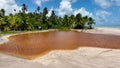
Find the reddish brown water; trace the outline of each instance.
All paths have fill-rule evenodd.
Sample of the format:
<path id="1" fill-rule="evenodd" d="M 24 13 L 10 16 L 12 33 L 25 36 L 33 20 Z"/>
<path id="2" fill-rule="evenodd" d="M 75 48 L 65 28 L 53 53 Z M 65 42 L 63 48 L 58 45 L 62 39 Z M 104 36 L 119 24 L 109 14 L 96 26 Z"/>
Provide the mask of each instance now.
<path id="1" fill-rule="evenodd" d="M 0 51 L 3 52 L 11 54 L 16 56 L 30 59 L 35 58 L 43 54 L 47 53 L 52 50 L 71 50 L 75 49 L 79 47 L 94 47 L 107 48 L 120 49 L 120 36 L 106 35 L 94 34 L 84 33 L 72 31 L 52 31 L 50 32 L 34 33 L 25 34 L 17 35 L 9 37 L 9 39 L 10 41 L 6 43 L 0 45 Z"/>

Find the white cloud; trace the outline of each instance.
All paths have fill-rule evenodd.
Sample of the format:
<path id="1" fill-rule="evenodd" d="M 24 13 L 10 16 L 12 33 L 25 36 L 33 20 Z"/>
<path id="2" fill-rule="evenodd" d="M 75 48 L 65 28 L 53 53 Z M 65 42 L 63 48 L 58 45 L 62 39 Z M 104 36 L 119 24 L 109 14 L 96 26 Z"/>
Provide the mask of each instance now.
<path id="1" fill-rule="evenodd" d="M 100 16 L 105 18 L 107 16 L 111 15 L 111 13 L 104 10 L 99 10 L 97 11 L 96 12 L 96 16 Z"/>
<path id="2" fill-rule="evenodd" d="M 111 6 L 110 0 L 95 0 L 95 3 L 103 8 L 107 8 Z"/>
<path id="3" fill-rule="evenodd" d="M 83 7 L 79 9 L 75 9 L 75 11 L 72 7 L 72 3 L 74 3 L 78 1 L 76 0 L 62 0 L 60 3 L 60 5 L 58 9 L 57 8 L 58 14 L 59 16 L 63 17 L 65 15 L 69 15 L 74 14 L 75 15 L 79 13 L 83 14 L 82 15 L 82 16 L 86 16 L 87 15 L 91 17 L 93 17 L 93 14 L 89 12 Z"/>
<path id="4" fill-rule="evenodd" d="M 108 17 L 113 14 L 111 13 L 103 10 L 99 10 L 97 11 L 96 12 L 95 19 L 98 25 L 99 24 L 103 24 L 108 23 L 109 19 Z"/>
<path id="5" fill-rule="evenodd" d="M 52 12 L 52 11 L 55 9 L 51 8 L 48 13 L 47 16 L 50 17 Z"/>
<path id="6" fill-rule="evenodd" d="M 8 14 L 13 13 L 14 15 L 14 12 L 15 14 L 14 9 L 19 9 L 19 7 L 16 3 L 15 0 L 0 0 L 0 9 L 5 9 L 6 13 L 7 16 Z M 16 10 L 17 13 L 19 10 Z"/>
<path id="7" fill-rule="evenodd" d="M 78 14 L 79 12 L 80 14 L 81 12 L 82 16 L 86 16 L 93 17 L 93 14 L 89 12 L 83 7 L 79 9 L 74 11 L 74 15 Z"/>
<path id="8" fill-rule="evenodd" d="M 42 6 L 40 5 L 44 2 L 48 2 L 50 0 L 34 0 L 34 1 L 38 6 Z"/>
<path id="9" fill-rule="evenodd" d="M 64 16 L 65 14 L 69 15 L 72 14 L 73 11 L 71 3 L 74 1 L 71 0 L 62 0 L 60 3 L 60 5 L 58 9 L 57 9 L 59 17 L 60 16 Z"/>
<path id="10" fill-rule="evenodd" d="M 120 0 L 111 0 L 112 4 L 115 5 L 120 6 Z"/>
<path id="11" fill-rule="evenodd" d="M 113 6 L 120 6 L 120 0 L 95 0 L 95 3 L 101 7 L 105 9 L 110 7 Z"/>

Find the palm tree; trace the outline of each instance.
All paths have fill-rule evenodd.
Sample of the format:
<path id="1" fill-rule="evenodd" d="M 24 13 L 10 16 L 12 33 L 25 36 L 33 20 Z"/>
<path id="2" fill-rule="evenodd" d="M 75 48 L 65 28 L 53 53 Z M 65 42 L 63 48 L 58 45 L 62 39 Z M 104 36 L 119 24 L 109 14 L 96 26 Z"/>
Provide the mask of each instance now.
<path id="1" fill-rule="evenodd" d="M 10 27 L 11 31 L 14 27 L 14 30 L 19 30 L 17 29 L 24 30 L 39 29 L 39 27 L 43 29 L 48 29 L 52 28 L 57 29 L 55 28 L 62 29 L 71 29 L 73 28 L 78 29 L 82 29 L 82 30 L 86 28 L 92 29 L 93 28 L 93 24 L 95 24 L 94 19 L 91 17 L 86 16 L 82 17 L 82 16 L 79 12 L 76 16 L 72 15 L 71 16 L 67 15 L 62 16 L 64 17 L 59 17 L 56 15 L 54 9 L 52 12 L 50 17 L 47 16 L 48 12 L 48 9 L 46 7 L 42 10 L 44 11 L 40 13 L 40 6 L 37 6 L 36 10 L 35 11 L 37 12 L 33 13 L 32 12 L 26 13 L 27 9 L 27 8 L 26 4 L 22 4 L 22 7 L 20 11 L 18 12 L 20 13 L 16 13 L 16 10 L 18 9 L 14 9 L 15 14 L 10 14 L 9 16 L 5 16 L 5 11 L 4 9 L 0 9 L 0 30 L 9 30 Z"/>
<path id="2" fill-rule="evenodd" d="M 73 28 L 78 29 L 83 29 L 84 28 L 82 22 L 81 23 L 82 19 L 82 15 L 79 13 L 78 13 L 75 18 L 75 27 Z"/>
<path id="3" fill-rule="evenodd" d="M 48 23 L 47 19 L 48 9 L 46 7 L 43 9 L 42 20 L 42 28 L 44 29 L 48 29 Z"/>
<path id="4" fill-rule="evenodd" d="M 88 25 L 89 27 L 87 28 L 92 29 L 93 28 L 92 25 L 95 24 L 94 19 L 91 17 L 89 17 L 88 21 Z"/>
<path id="5" fill-rule="evenodd" d="M 24 14 L 27 10 L 27 8 L 26 4 L 22 4 L 22 11 Z"/>
<path id="6" fill-rule="evenodd" d="M 2 9 L 0 11 L 0 16 L 3 16 L 1 17 L 5 16 L 5 11 L 6 10 Z"/>
<path id="7" fill-rule="evenodd" d="M 40 10 L 40 6 L 38 6 L 36 10 L 37 10 L 38 14 Z"/>
<path id="8" fill-rule="evenodd" d="M 38 15 L 40 10 L 40 6 L 37 6 L 36 11 L 35 9 L 34 14 L 37 14 Z"/>
<path id="9" fill-rule="evenodd" d="M 69 21 L 68 23 L 69 18 L 68 15 L 64 15 L 63 21 L 63 25 L 64 27 L 68 27 Z"/>
<path id="10" fill-rule="evenodd" d="M 84 18 L 83 16 L 81 21 L 85 29 L 88 21 L 88 16 L 84 16 Z"/>
<path id="11" fill-rule="evenodd" d="M 45 17 L 48 13 L 48 9 L 45 7 L 43 10 L 43 15 L 45 15 Z"/>
<path id="12" fill-rule="evenodd" d="M 57 28 L 57 16 L 55 14 L 54 10 L 52 10 L 51 15 L 49 18 L 49 20 L 48 24 L 49 28 Z"/>
<path id="13" fill-rule="evenodd" d="M 71 26 L 69 26 L 71 29 L 74 28 L 75 24 L 75 16 L 73 15 L 72 14 L 69 18 L 69 25 Z"/>

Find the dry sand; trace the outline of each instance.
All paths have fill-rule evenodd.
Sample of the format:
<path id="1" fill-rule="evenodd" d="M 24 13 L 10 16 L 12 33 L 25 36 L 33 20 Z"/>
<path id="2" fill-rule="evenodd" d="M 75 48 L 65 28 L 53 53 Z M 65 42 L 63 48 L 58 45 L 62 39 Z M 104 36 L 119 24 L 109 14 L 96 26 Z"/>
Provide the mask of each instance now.
<path id="1" fill-rule="evenodd" d="M 58 50 L 52 51 L 45 55 L 41 57 L 34 60 L 30 60 L 19 58 L 12 56 L 0 53 L 0 68 L 120 68 L 120 49 L 117 50 L 113 49 L 94 48 L 90 47 L 92 48 L 85 47 L 81 47 L 75 50 L 68 50 L 62 51 L 64 50 Z M 120 29 L 108 28 L 95 28 L 97 29 L 89 30 L 85 31 L 85 32 L 101 34 L 105 34 L 120 35 Z M 2 42 L 6 42 L 9 41 L 5 38 L 8 36 L 4 36 L 3 38 L 2 36 L 2 41 L 0 43 Z"/>

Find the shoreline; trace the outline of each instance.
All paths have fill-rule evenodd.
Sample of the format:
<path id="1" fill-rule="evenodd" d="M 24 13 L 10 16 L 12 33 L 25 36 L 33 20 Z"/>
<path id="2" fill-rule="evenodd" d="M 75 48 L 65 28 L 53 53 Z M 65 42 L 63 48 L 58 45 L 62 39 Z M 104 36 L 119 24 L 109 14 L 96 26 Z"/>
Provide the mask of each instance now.
<path id="1" fill-rule="evenodd" d="M 95 29 L 91 30 L 86 30 L 85 32 L 89 33 L 100 34 L 115 35 L 120 35 L 120 29 L 119 28 L 115 28 L 105 27 L 99 28 L 101 27 L 96 27 Z"/>
<path id="2" fill-rule="evenodd" d="M 10 40 L 8 39 L 11 35 L 12 36 L 23 34 L 31 33 L 44 32 L 54 31 L 56 30 L 51 29 L 50 30 L 46 30 L 38 31 L 31 31 L 20 33 L 13 34 L 9 34 L 1 36 L 0 37 L 0 44 L 2 44 L 8 42 Z"/>
<path id="3" fill-rule="evenodd" d="M 119 37 L 120 33 L 120 29 L 118 28 L 109 28 L 105 27 L 99 28 L 101 27 L 97 27 L 93 29 L 84 30 L 83 32 L 87 33 L 98 34 L 112 35 L 118 35 Z M 10 40 L 8 38 L 11 36 L 23 34 L 31 33 L 44 32 L 55 31 L 57 29 L 49 29 L 49 30 L 35 31 L 31 32 L 33 31 L 24 32 L 22 33 L 10 34 L 4 35 L 0 37 L 0 44 L 2 44 L 8 42 Z M 81 32 L 81 30 L 71 29 L 75 31 Z"/>
<path id="4" fill-rule="evenodd" d="M 120 53 L 120 49 L 109 49 L 103 48 L 87 47 L 79 47 L 78 49 L 72 50 L 55 50 L 51 51 L 47 54 L 33 60 L 29 60 L 21 58 L 20 58 L 13 56 L 1 53 L 0 54 L 0 68 L 26 68 L 26 66 L 30 68 L 41 68 L 39 67 L 44 68 L 100 68 L 98 67 L 103 68 L 119 68 L 120 66 L 120 57 L 119 59 Z M 90 33 L 99 34 L 116 35 L 120 35 L 120 30 L 116 29 L 116 30 L 105 28 L 94 28 L 96 29 L 88 30 L 87 30 L 83 32 Z M 7 38 L 14 35 L 19 35 L 17 34 L 13 34 L 11 35 L 7 35 L 3 36 L 3 39 Z M 38 31 L 41 32 L 46 32 L 44 31 Z M 25 33 L 21 33 L 19 34 L 23 34 Z M 9 40 L 5 41 L 8 42 L 8 41 Z M 80 31 L 79 29 L 78 31 Z M 27 33 L 29 33 L 28 31 Z"/>

